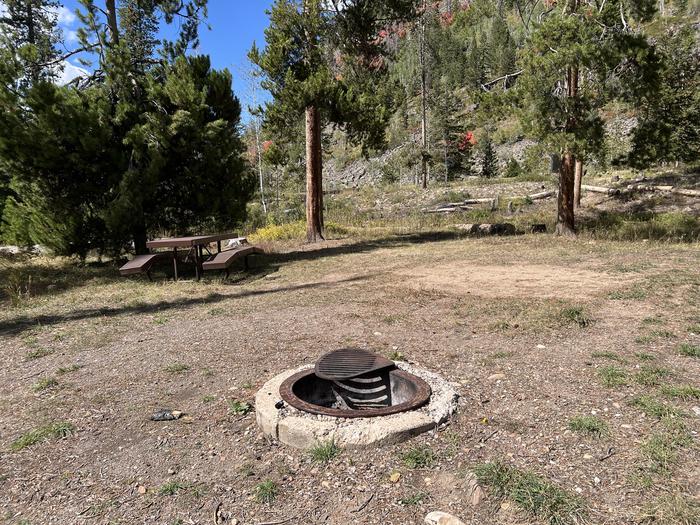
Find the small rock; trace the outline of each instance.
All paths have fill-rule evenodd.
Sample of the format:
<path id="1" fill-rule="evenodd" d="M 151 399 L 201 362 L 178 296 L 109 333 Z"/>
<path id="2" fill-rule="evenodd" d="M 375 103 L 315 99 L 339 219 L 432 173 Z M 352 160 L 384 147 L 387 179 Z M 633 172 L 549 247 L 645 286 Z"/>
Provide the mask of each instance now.
<path id="1" fill-rule="evenodd" d="M 139 494 L 143 495 L 146 494 L 147 490 L 145 486 L 143 486 L 139 485 L 137 490 Z"/>
<path id="2" fill-rule="evenodd" d="M 452 515 L 444 512 L 438 511 L 433 511 L 426 516 L 424 522 L 428 525 L 466 525 L 463 521 Z"/>
<path id="3" fill-rule="evenodd" d="M 373 335 L 376 336 L 380 336 L 382 335 L 381 332 L 375 331 Z"/>
<path id="4" fill-rule="evenodd" d="M 593 456 L 590 454 L 584 454 L 583 458 L 587 460 L 589 460 L 593 459 Z"/>
<path id="5" fill-rule="evenodd" d="M 700 417 L 700 406 L 693 406 L 692 409 L 696 416 Z"/>
<path id="6" fill-rule="evenodd" d="M 160 409 L 150 416 L 151 421 L 170 421 L 179 419 L 184 413 L 184 412 L 176 410 L 164 409 Z"/>
<path id="7" fill-rule="evenodd" d="M 489 381 L 496 381 L 505 379 L 505 374 L 501 373 L 491 374 L 487 379 Z"/>
<path id="8" fill-rule="evenodd" d="M 473 473 L 469 473 L 466 477 L 467 484 L 466 489 L 468 496 L 469 503 L 473 506 L 478 506 L 485 496 L 485 492 L 479 484 L 477 477 Z"/>
<path id="9" fill-rule="evenodd" d="M 538 349 L 545 349 L 546 347 L 546 346 L 542 344 L 539 344 L 535 347 Z"/>
<path id="10" fill-rule="evenodd" d="M 594 482 L 596 485 L 600 484 L 601 480 L 597 477 L 598 476 L 594 477 Z"/>
<path id="11" fill-rule="evenodd" d="M 393 483 L 397 483 L 399 480 L 401 476 L 401 473 L 399 472 L 393 472 L 389 477 L 389 481 Z"/>
<path id="12" fill-rule="evenodd" d="M 321 485 L 325 488 L 330 488 L 330 482 L 326 480 L 325 480 L 321 482 Z"/>

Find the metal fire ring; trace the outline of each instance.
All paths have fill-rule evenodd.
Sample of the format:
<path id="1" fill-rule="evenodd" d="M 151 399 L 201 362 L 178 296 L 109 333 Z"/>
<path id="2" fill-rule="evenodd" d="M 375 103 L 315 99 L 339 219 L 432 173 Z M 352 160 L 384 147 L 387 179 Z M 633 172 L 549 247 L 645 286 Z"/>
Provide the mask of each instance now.
<path id="1" fill-rule="evenodd" d="M 392 373 L 416 385 L 417 391 L 410 400 L 399 404 L 381 408 L 370 408 L 361 410 L 329 408 L 307 402 L 299 398 L 293 391 L 293 387 L 296 382 L 310 375 L 315 375 L 313 369 L 307 369 L 299 372 L 286 379 L 281 385 L 279 391 L 280 395 L 284 401 L 295 408 L 305 412 L 322 415 L 341 418 L 359 418 L 385 416 L 416 409 L 424 405 L 429 401 L 432 391 L 428 383 L 422 379 L 401 369 L 395 369 Z"/>

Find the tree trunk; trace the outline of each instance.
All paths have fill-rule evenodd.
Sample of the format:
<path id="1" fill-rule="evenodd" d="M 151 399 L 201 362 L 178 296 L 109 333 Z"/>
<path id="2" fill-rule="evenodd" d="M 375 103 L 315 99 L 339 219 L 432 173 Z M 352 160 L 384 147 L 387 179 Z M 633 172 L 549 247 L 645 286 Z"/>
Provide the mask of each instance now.
<path id="1" fill-rule="evenodd" d="M 419 59 L 421 71 L 421 128 L 422 146 L 421 159 L 422 187 L 427 189 L 427 181 L 429 176 L 428 155 L 429 147 L 428 142 L 427 105 L 427 74 L 425 56 L 425 49 L 426 45 L 425 38 L 425 11 L 427 8 L 426 0 L 423 0 L 422 4 L 423 8 L 423 12 L 421 18 L 420 31 Z"/>
<path id="2" fill-rule="evenodd" d="M 574 199 L 574 182 L 575 160 L 573 156 L 570 152 L 566 152 L 562 158 L 559 176 L 559 184 L 556 235 L 575 236 Z"/>
<path id="3" fill-rule="evenodd" d="M 320 114 L 317 106 L 311 105 L 306 108 L 306 208 L 307 230 L 307 241 L 311 243 L 323 240 L 323 202 L 322 179 L 321 134 Z"/>
<path id="4" fill-rule="evenodd" d="M 556 235 L 575 236 L 574 195 L 575 164 L 576 162 L 572 151 L 565 148 L 560 168 Z M 567 97 L 574 98 L 577 96 L 578 88 L 578 79 L 579 75 L 578 68 L 574 67 L 569 67 L 567 71 Z M 567 119 L 566 126 L 566 131 L 572 131 L 577 124 L 575 117 L 570 115 Z"/>
<path id="5" fill-rule="evenodd" d="M 141 255 L 149 253 L 149 251 L 146 245 L 147 241 L 147 231 L 145 223 L 143 218 L 133 227 L 133 235 L 134 247 L 136 255 Z"/>
<path id="6" fill-rule="evenodd" d="M 110 39 L 111 43 L 115 46 L 119 44 L 119 31 L 117 17 L 117 13 L 116 9 L 115 0 L 106 0 L 105 2 L 107 21 L 108 26 L 111 34 Z"/>
<path id="7" fill-rule="evenodd" d="M 254 128 L 256 144 L 257 160 L 259 176 L 259 182 L 261 197 L 261 202 L 263 209 L 264 213 L 267 214 L 267 206 L 264 193 L 263 175 L 262 156 L 261 146 L 260 139 L 260 126 L 259 122 L 255 116 Z"/>
<path id="8" fill-rule="evenodd" d="M 580 208 L 581 204 L 581 191 L 583 172 L 583 161 L 580 159 L 576 159 L 575 164 L 574 187 L 574 208 L 576 209 Z"/>

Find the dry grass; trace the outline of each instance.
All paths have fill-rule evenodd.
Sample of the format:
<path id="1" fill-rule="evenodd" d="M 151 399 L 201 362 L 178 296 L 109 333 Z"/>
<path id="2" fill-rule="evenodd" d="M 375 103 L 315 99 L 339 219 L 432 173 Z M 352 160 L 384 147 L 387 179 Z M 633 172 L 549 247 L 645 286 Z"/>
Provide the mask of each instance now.
<path id="1" fill-rule="evenodd" d="M 504 521 L 496 501 L 472 509 L 461 486 L 460 467 L 513 457 L 503 494 L 529 513 L 526 519 L 560 522 L 604 515 L 612 523 L 632 523 L 654 497 L 684 483 L 697 455 L 669 425 L 681 420 L 689 432 L 699 432 L 697 417 L 680 418 L 696 404 L 700 362 L 677 351 L 680 343 L 697 345 L 695 308 L 700 307 L 697 278 L 700 255 L 695 245 L 598 241 L 587 235 L 570 242 L 547 235 L 470 239 L 449 231 L 448 218 L 425 219 L 414 215 L 402 224 L 383 219 L 361 219 L 349 238 L 316 246 L 270 241 L 271 254 L 254 262 L 254 270 L 223 282 L 220 277 L 173 283 L 158 273 L 154 281 L 119 278 L 114 266 L 76 266 L 70 261 L 23 260 L 23 275 L 32 275 L 32 294 L 13 305 L 7 296 L 0 310 L 3 351 L 0 410 L 7 415 L 0 446 L 9 450 L 13 440 L 42 421 L 69 420 L 82 429 L 76 439 L 54 439 L 51 433 L 26 434 L 36 450 L 3 456 L 8 472 L 42 476 L 50 454 L 53 472 L 71 472 L 77 480 L 67 492 L 62 476 L 44 480 L 44 490 L 64 493 L 66 499 L 36 507 L 21 480 L 12 474 L 0 484 L 14 509 L 23 509 L 31 523 L 44 523 L 46 514 L 69 523 L 85 499 L 94 498 L 94 522 L 144 522 L 154 512 L 143 508 L 155 499 L 164 524 L 186 517 L 203 522 L 213 519 L 210 507 L 193 504 L 191 488 L 176 489 L 171 497 L 159 496 L 159 488 L 170 482 L 205 486 L 222 504 L 222 511 L 244 521 L 272 521 L 292 516 L 300 522 L 312 522 L 321 508 L 334 523 L 353 523 L 381 507 L 389 523 L 421 523 L 428 507 L 452 510 L 466 522 L 483 525 Z M 445 376 L 462 390 L 461 406 L 446 428 L 377 450 L 347 451 L 325 463 L 314 463 L 307 452 L 271 444 L 260 435 L 250 412 L 255 389 L 279 371 L 312 361 L 331 348 L 357 346 L 418 363 Z M 132 484 L 137 464 L 139 482 L 148 488 L 141 505 L 101 505 Z M 162 407 L 187 411 L 193 419 L 159 424 L 146 421 L 153 409 Z M 31 390 L 32 383 L 54 375 L 62 388 L 39 395 Z M 639 284 L 645 296 L 611 300 L 610 293 Z M 363 515 L 351 512 L 367 499 L 366 487 L 381 487 Z M 104 464 L 103 476 L 97 479 L 92 467 L 96 449 Z M 635 472 L 647 476 L 654 489 L 632 483 Z M 610 446 L 617 452 L 605 461 L 596 461 Z M 357 496 L 357 501 L 338 500 L 338 491 Z M 537 214 L 517 215 L 523 226 Z M 401 472 L 399 482 L 386 481 L 391 472 Z M 506 375 L 503 381 L 488 381 L 495 372 Z M 634 341 L 638 336 L 650 336 L 644 347 Z M 374 229 L 364 227 L 374 221 L 386 223 Z M 596 408 L 599 420 L 586 419 Z M 320 458 L 331 456 L 324 446 Z"/>

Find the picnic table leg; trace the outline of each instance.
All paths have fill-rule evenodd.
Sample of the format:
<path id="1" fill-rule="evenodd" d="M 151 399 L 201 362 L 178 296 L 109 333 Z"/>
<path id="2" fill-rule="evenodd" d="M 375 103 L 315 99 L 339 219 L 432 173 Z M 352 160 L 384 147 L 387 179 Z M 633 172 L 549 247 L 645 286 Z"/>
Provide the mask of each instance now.
<path id="1" fill-rule="evenodd" d="M 200 279 L 200 247 L 195 246 L 194 253 L 195 258 L 195 262 L 196 280 L 199 281 Z"/>
<path id="2" fill-rule="evenodd" d="M 174 280 L 177 281 L 178 279 L 177 260 L 177 248 L 173 248 L 173 256 L 174 276 Z"/>
<path id="3" fill-rule="evenodd" d="M 221 251 L 221 241 L 217 241 L 217 253 L 220 253 Z"/>

